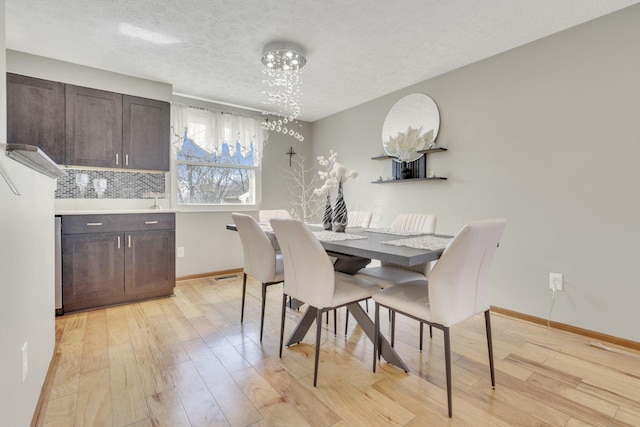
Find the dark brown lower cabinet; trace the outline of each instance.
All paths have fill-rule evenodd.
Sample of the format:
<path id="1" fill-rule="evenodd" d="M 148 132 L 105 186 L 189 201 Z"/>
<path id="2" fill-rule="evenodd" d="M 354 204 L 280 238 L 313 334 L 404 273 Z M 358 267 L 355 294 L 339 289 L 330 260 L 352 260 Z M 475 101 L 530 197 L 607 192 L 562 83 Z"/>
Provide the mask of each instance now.
<path id="1" fill-rule="evenodd" d="M 62 217 L 63 301 L 63 311 L 68 312 L 171 295 L 175 285 L 175 213 L 161 214 L 75 215 Z"/>

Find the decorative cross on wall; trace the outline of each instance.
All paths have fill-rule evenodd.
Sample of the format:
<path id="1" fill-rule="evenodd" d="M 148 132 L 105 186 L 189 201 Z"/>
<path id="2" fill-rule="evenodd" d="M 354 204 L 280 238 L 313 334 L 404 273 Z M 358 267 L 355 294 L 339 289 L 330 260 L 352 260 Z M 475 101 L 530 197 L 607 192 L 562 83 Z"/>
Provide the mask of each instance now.
<path id="1" fill-rule="evenodd" d="M 296 155 L 297 153 L 293 151 L 292 145 L 287 153 L 284 153 L 290 156 L 289 157 L 289 162 L 290 168 L 292 165 L 292 159 L 293 155 Z"/>

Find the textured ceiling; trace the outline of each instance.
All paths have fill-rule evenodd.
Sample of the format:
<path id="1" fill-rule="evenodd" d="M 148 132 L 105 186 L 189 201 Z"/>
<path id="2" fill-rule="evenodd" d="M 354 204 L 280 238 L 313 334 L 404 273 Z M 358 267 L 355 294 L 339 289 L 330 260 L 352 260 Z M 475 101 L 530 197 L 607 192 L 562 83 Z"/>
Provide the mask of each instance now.
<path id="1" fill-rule="evenodd" d="M 634 4 L 635 0 L 331 0 L 6 0 L 6 43 L 10 49 L 172 84 L 174 92 L 225 103 L 263 110 L 261 51 L 265 44 L 274 40 L 294 40 L 306 49 L 308 61 L 303 70 L 302 120 L 313 121 L 424 80 Z"/>

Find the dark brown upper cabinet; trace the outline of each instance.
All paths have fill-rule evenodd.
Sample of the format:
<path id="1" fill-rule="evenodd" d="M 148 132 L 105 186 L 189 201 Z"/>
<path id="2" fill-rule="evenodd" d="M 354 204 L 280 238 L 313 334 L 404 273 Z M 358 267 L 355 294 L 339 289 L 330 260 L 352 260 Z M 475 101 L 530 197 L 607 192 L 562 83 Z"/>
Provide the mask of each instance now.
<path id="1" fill-rule="evenodd" d="M 66 163 L 70 165 L 104 167 L 121 167 L 122 163 L 122 94 L 71 85 L 65 85 L 66 121 Z"/>
<path id="2" fill-rule="evenodd" d="M 170 107 L 168 102 L 123 95 L 123 133 L 122 137 L 123 149 L 123 167 L 133 169 L 156 170 L 169 171 L 169 152 L 170 136 L 169 132 L 170 112 Z"/>
<path id="3" fill-rule="evenodd" d="M 65 99 L 64 84 L 15 74 L 7 73 L 7 139 L 9 143 L 33 145 L 37 146 L 41 149 L 57 164 L 65 164 Z"/>
<path id="4" fill-rule="evenodd" d="M 168 171 L 170 160 L 170 104 L 166 102 L 45 80 L 7 73 L 7 109 L 8 143 L 37 145 L 59 165 L 136 169 L 143 170 Z"/>

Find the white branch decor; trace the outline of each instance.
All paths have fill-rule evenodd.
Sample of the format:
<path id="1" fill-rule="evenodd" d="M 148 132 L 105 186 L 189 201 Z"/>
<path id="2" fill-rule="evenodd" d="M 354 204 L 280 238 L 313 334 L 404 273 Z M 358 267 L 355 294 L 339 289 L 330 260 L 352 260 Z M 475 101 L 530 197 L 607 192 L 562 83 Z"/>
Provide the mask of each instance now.
<path id="1" fill-rule="evenodd" d="M 417 128 L 408 127 L 406 132 L 400 132 L 394 137 L 390 136 L 385 148 L 388 154 L 398 158 L 401 161 L 408 162 L 415 158 L 416 152 L 425 149 L 433 140 L 434 129 L 432 129 L 421 136 L 422 128 L 423 127 Z"/>
<path id="2" fill-rule="evenodd" d="M 325 180 L 323 185 L 315 190 L 315 195 L 323 195 L 328 193 L 333 188 L 337 188 L 339 183 L 345 182 L 349 179 L 354 179 L 358 176 L 356 171 L 347 171 L 346 167 L 337 161 L 338 153 L 330 149 L 330 155 L 326 160 L 324 156 L 317 157 L 319 165 L 325 169 L 318 172 L 319 178 Z"/>
<path id="3" fill-rule="evenodd" d="M 281 176 L 286 180 L 286 184 L 291 198 L 290 203 L 292 217 L 299 219 L 305 222 L 310 222 L 319 215 L 323 208 L 323 206 L 314 190 L 318 184 L 319 177 L 315 170 L 315 165 L 305 170 L 304 157 L 299 156 L 292 159 L 292 164 L 290 168 L 281 168 Z"/>

